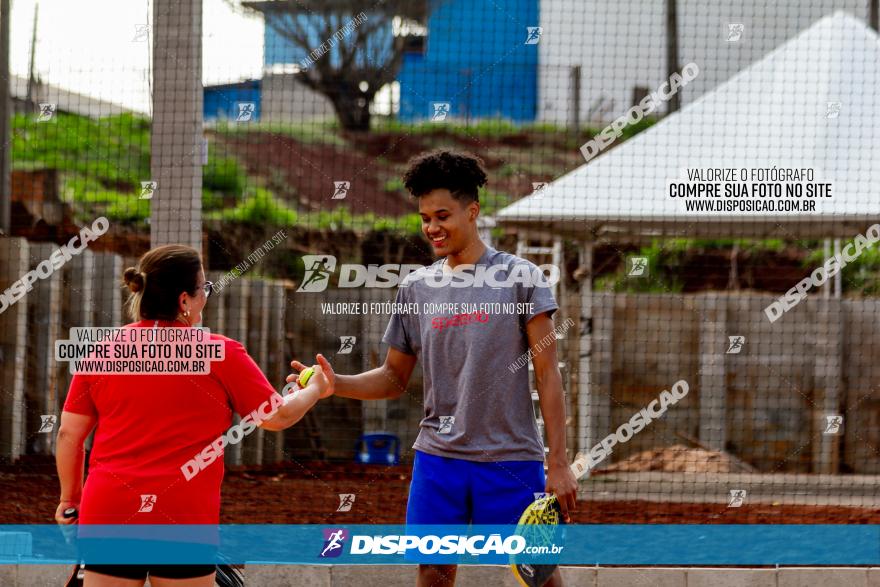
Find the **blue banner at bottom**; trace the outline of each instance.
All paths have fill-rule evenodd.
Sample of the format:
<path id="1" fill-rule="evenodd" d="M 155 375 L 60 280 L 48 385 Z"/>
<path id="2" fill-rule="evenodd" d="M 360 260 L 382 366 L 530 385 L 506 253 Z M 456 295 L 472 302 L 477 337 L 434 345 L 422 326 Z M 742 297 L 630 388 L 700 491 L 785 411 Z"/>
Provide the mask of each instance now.
<path id="1" fill-rule="evenodd" d="M 267 564 L 507 564 L 628 565 L 741 566 L 778 565 L 880 565 L 880 525 L 592 525 L 532 526 L 270 525 L 183 526 L 179 525 L 99 526 L 60 526 L 44 525 L 0 525 L 0 564 L 74 563 L 80 561 L 96 564 L 206 564 L 220 561 L 232 564 L 255 562 Z"/>

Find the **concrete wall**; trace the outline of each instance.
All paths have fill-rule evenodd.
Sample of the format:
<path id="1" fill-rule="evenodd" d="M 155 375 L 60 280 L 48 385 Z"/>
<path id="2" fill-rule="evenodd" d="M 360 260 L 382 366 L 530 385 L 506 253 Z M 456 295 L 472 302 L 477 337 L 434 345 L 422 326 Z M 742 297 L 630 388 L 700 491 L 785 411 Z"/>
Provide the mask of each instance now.
<path id="1" fill-rule="evenodd" d="M 663 416 L 613 452 L 608 463 L 627 458 L 636 452 L 697 439 L 703 444 L 728 451 L 766 473 L 879 473 L 880 457 L 873 447 L 880 446 L 880 393 L 875 386 L 880 362 L 880 301 L 871 299 L 842 301 L 811 296 L 772 324 L 763 313 L 772 296 L 708 292 L 694 295 L 596 293 L 592 298 L 595 352 L 591 356 L 589 409 L 592 435 L 603 438 L 679 379 L 688 381 L 691 393 Z M 204 325 L 242 342 L 280 390 L 292 357 L 311 365 L 317 352 L 325 354 L 339 373 L 357 373 L 382 364 L 388 347 L 380 342 L 390 317 L 383 314 L 325 314 L 320 303 L 346 301 L 370 302 L 393 301 L 394 290 L 332 290 L 319 295 L 297 294 L 289 285 L 243 277 L 235 280 L 209 302 Z M 51 280 L 38 280 L 30 293 L 0 315 L 4 400 L 0 407 L 5 456 L 15 458 L 26 451 L 46 452 L 50 446 L 25 446 L 39 438 L 33 428 L 48 408 L 62 403 L 70 377 L 56 373 L 57 384 L 24 381 L 21 365 L 27 355 L 46 363 L 48 340 L 36 335 L 57 330 L 64 338 L 71 326 L 121 326 L 124 297 L 117 285 L 124 266 L 132 263 L 115 254 L 85 252 Z M 320 403 L 305 421 L 284 433 L 284 448 L 292 458 L 354 459 L 356 438 L 364 432 L 390 432 L 400 437 L 403 459 L 408 460 L 422 414 L 422 373 L 417 366 L 406 393 L 400 399 L 366 402 L 336 398 Z M 35 262 L 48 257 L 51 245 L 31 252 L 23 239 L 5 239 L 7 259 L 19 259 L 0 273 L 0 285 L 8 286 Z M 227 453 L 230 463 L 277 461 L 279 440 L 253 438 Z M 577 422 L 578 365 L 571 363 L 567 384 L 571 420 Z M 845 417 L 839 434 L 824 434 L 825 415 L 837 412 Z M 579 357 L 578 324 L 569 331 L 568 356 Z M 341 336 L 358 338 L 352 353 L 339 354 Z M 728 353 L 728 336 L 745 337 L 740 353 Z M 569 309 L 578 307 L 579 298 L 573 291 L 564 302 Z M 570 446 L 592 446 L 576 437 Z M 25 386 L 31 390 L 25 410 Z"/>
<path id="2" fill-rule="evenodd" d="M 624 459 L 639 451 L 678 443 L 687 444 L 686 436 L 730 452 L 764 472 L 875 473 L 880 469 L 880 456 L 871 449 L 880 441 L 880 396 L 874 384 L 880 362 L 880 338 L 877 334 L 878 304 L 876 300 L 832 300 L 813 295 L 771 324 L 762 310 L 774 299 L 770 295 L 713 293 L 687 295 L 622 294 L 600 293 L 593 297 L 594 316 L 609 314 L 603 321 L 595 321 L 594 341 L 610 338 L 610 354 L 592 355 L 593 396 L 589 399 L 599 437 L 609 434 L 680 378 L 690 383 L 689 395 L 624 445 L 615 447 L 611 462 Z M 825 434 L 826 414 L 842 413 L 845 422 L 839 434 Z M 728 353 L 729 336 L 743 336 L 745 341 L 740 353 Z"/>
<path id="3" fill-rule="evenodd" d="M 769 295 L 710 293 L 690 295 L 619 294 L 601 293 L 593 295 L 594 339 L 589 407 L 597 439 L 606 436 L 680 378 L 690 383 L 690 395 L 625 444 L 617 447 L 608 462 L 620 461 L 639 451 L 697 440 L 706 445 L 731 452 L 763 472 L 878 473 L 880 458 L 870 447 L 880 445 L 880 394 L 873 390 L 880 358 L 878 303 L 874 300 L 835 301 L 813 296 L 771 325 L 762 310 L 773 300 Z M 321 298 L 294 293 L 288 300 L 296 356 L 313 360 L 314 353 L 323 352 L 341 373 L 353 373 L 379 366 L 388 348 L 380 342 L 389 318 L 385 315 L 324 315 L 320 302 L 391 300 L 391 291 L 337 291 L 328 291 Z M 421 373 L 415 373 L 406 395 L 395 401 L 358 402 L 336 398 L 317 407 L 323 439 L 333 456 L 349 458 L 351 441 L 362 431 L 387 430 L 400 436 L 405 450 L 412 444 L 421 416 Z M 568 381 L 570 417 L 577 415 L 577 365 L 572 362 Z M 845 415 L 841 435 L 823 435 L 826 412 Z M 353 354 L 336 356 L 340 335 L 359 336 Z M 727 353 L 730 336 L 744 336 L 745 342 L 739 353 Z M 571 329 L 567 345 L 577 347 L 577 327 Z M 578 307 L 573 296 L 567 306 Z"/>

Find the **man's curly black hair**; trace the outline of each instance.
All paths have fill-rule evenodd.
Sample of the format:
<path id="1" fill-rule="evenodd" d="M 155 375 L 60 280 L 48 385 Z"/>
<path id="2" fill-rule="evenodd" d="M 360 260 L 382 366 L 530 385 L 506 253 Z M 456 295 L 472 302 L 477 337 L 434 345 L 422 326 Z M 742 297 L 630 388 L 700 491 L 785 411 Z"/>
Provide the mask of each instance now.
<path id="1" fill-rule="evenodd" d="M 447 150 L 436 150 L 415 157 L 409 162 L 409 166 L 403 177 L 404 185 L 414 197 L 420 197 L 436 189 L 448 189 L 456 200 L 462 203 L 478 202 L 478 189 L 487 183 L 487 176 L 482 166 L 483 162 L 476 156 L 466 153 Z"/>

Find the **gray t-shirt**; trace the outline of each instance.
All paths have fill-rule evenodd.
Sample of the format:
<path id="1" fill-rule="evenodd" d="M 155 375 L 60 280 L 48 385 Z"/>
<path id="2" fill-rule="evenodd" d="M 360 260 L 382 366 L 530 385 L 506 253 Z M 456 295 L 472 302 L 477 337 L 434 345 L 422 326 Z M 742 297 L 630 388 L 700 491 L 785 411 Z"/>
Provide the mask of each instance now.
<path id="1" fill-rule="evenodd" d="M 484 462 L 521 460 L 544 461 L 544 450 L 537 426 L 529 385 L 528 366 L 510 369 L 529 350 L 525 323 L 545 311 L 552 315 L 558 307 L 549 287 L 524 285 L 516 276 L 510 280 L 519 282 L 495 288 L 486 283 L 479 287 L 429 286 L 426 281 L 450 271 L 443 258 L 421 272 L 409 275 L 401 284 L 395 301 L 399 304 L 417 304 L 420 313 L 394 313 L 382 341 L 404 353 L 416 355 L 421 359 L 424 378 L 424 416 L 414 448 L 429 454 Z M 525 264 L 529 269 L 516 269 L 513 274 L 536 273 L 538 268 L 530 261 L 488 247 L 475 265 L 502 265 L 490 283 L 505 281 L 514 266 Z M 502 312 L 461 312 L 483 304 L 501 304 Z M 459 303 L 458 311 L 424 311 L 425 306 Z M 474 268 L 455 268 L 455 274 L 465 270 L 474 275 Z M 524 313 L 503 313 L 504 308 L 515 308 Z"/>

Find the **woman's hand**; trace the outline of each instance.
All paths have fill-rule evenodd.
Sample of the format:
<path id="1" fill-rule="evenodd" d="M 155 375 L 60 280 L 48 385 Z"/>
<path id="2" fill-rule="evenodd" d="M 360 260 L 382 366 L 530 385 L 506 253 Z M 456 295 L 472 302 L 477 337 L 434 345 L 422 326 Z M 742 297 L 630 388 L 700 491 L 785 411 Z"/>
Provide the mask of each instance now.
<path id="1" fill-rule="evenodd" d="M 64 511 L 70 508 L 74 508 L 79 509 L 79 503 L 71 501 L 61 501 L 56 510 L 54 518 L 57 523 L 61 525 L 67 525 L 77 523 L 77 516 L 65 518 L 63 515 Z"/>
<path id="2" fill-rule="evenodd" d="M 335 392 L 334 386 L 335 382 L 335 374 L 331 365 L 321 353 L 316 356 L 317 364 L 312 366 L 315 372 L 310 380 L 310 384 L 314 382 L 319 385 L 321 392 L 319 398 L 324 399 L 333 395 Z M 298 380 L 300 372 L 308 367 L 297 360 L 293 360 L 290 365 L 296 370 L 296 374 L 290 374 L 286 379 L 287 382 L 292 382 Z"/>

